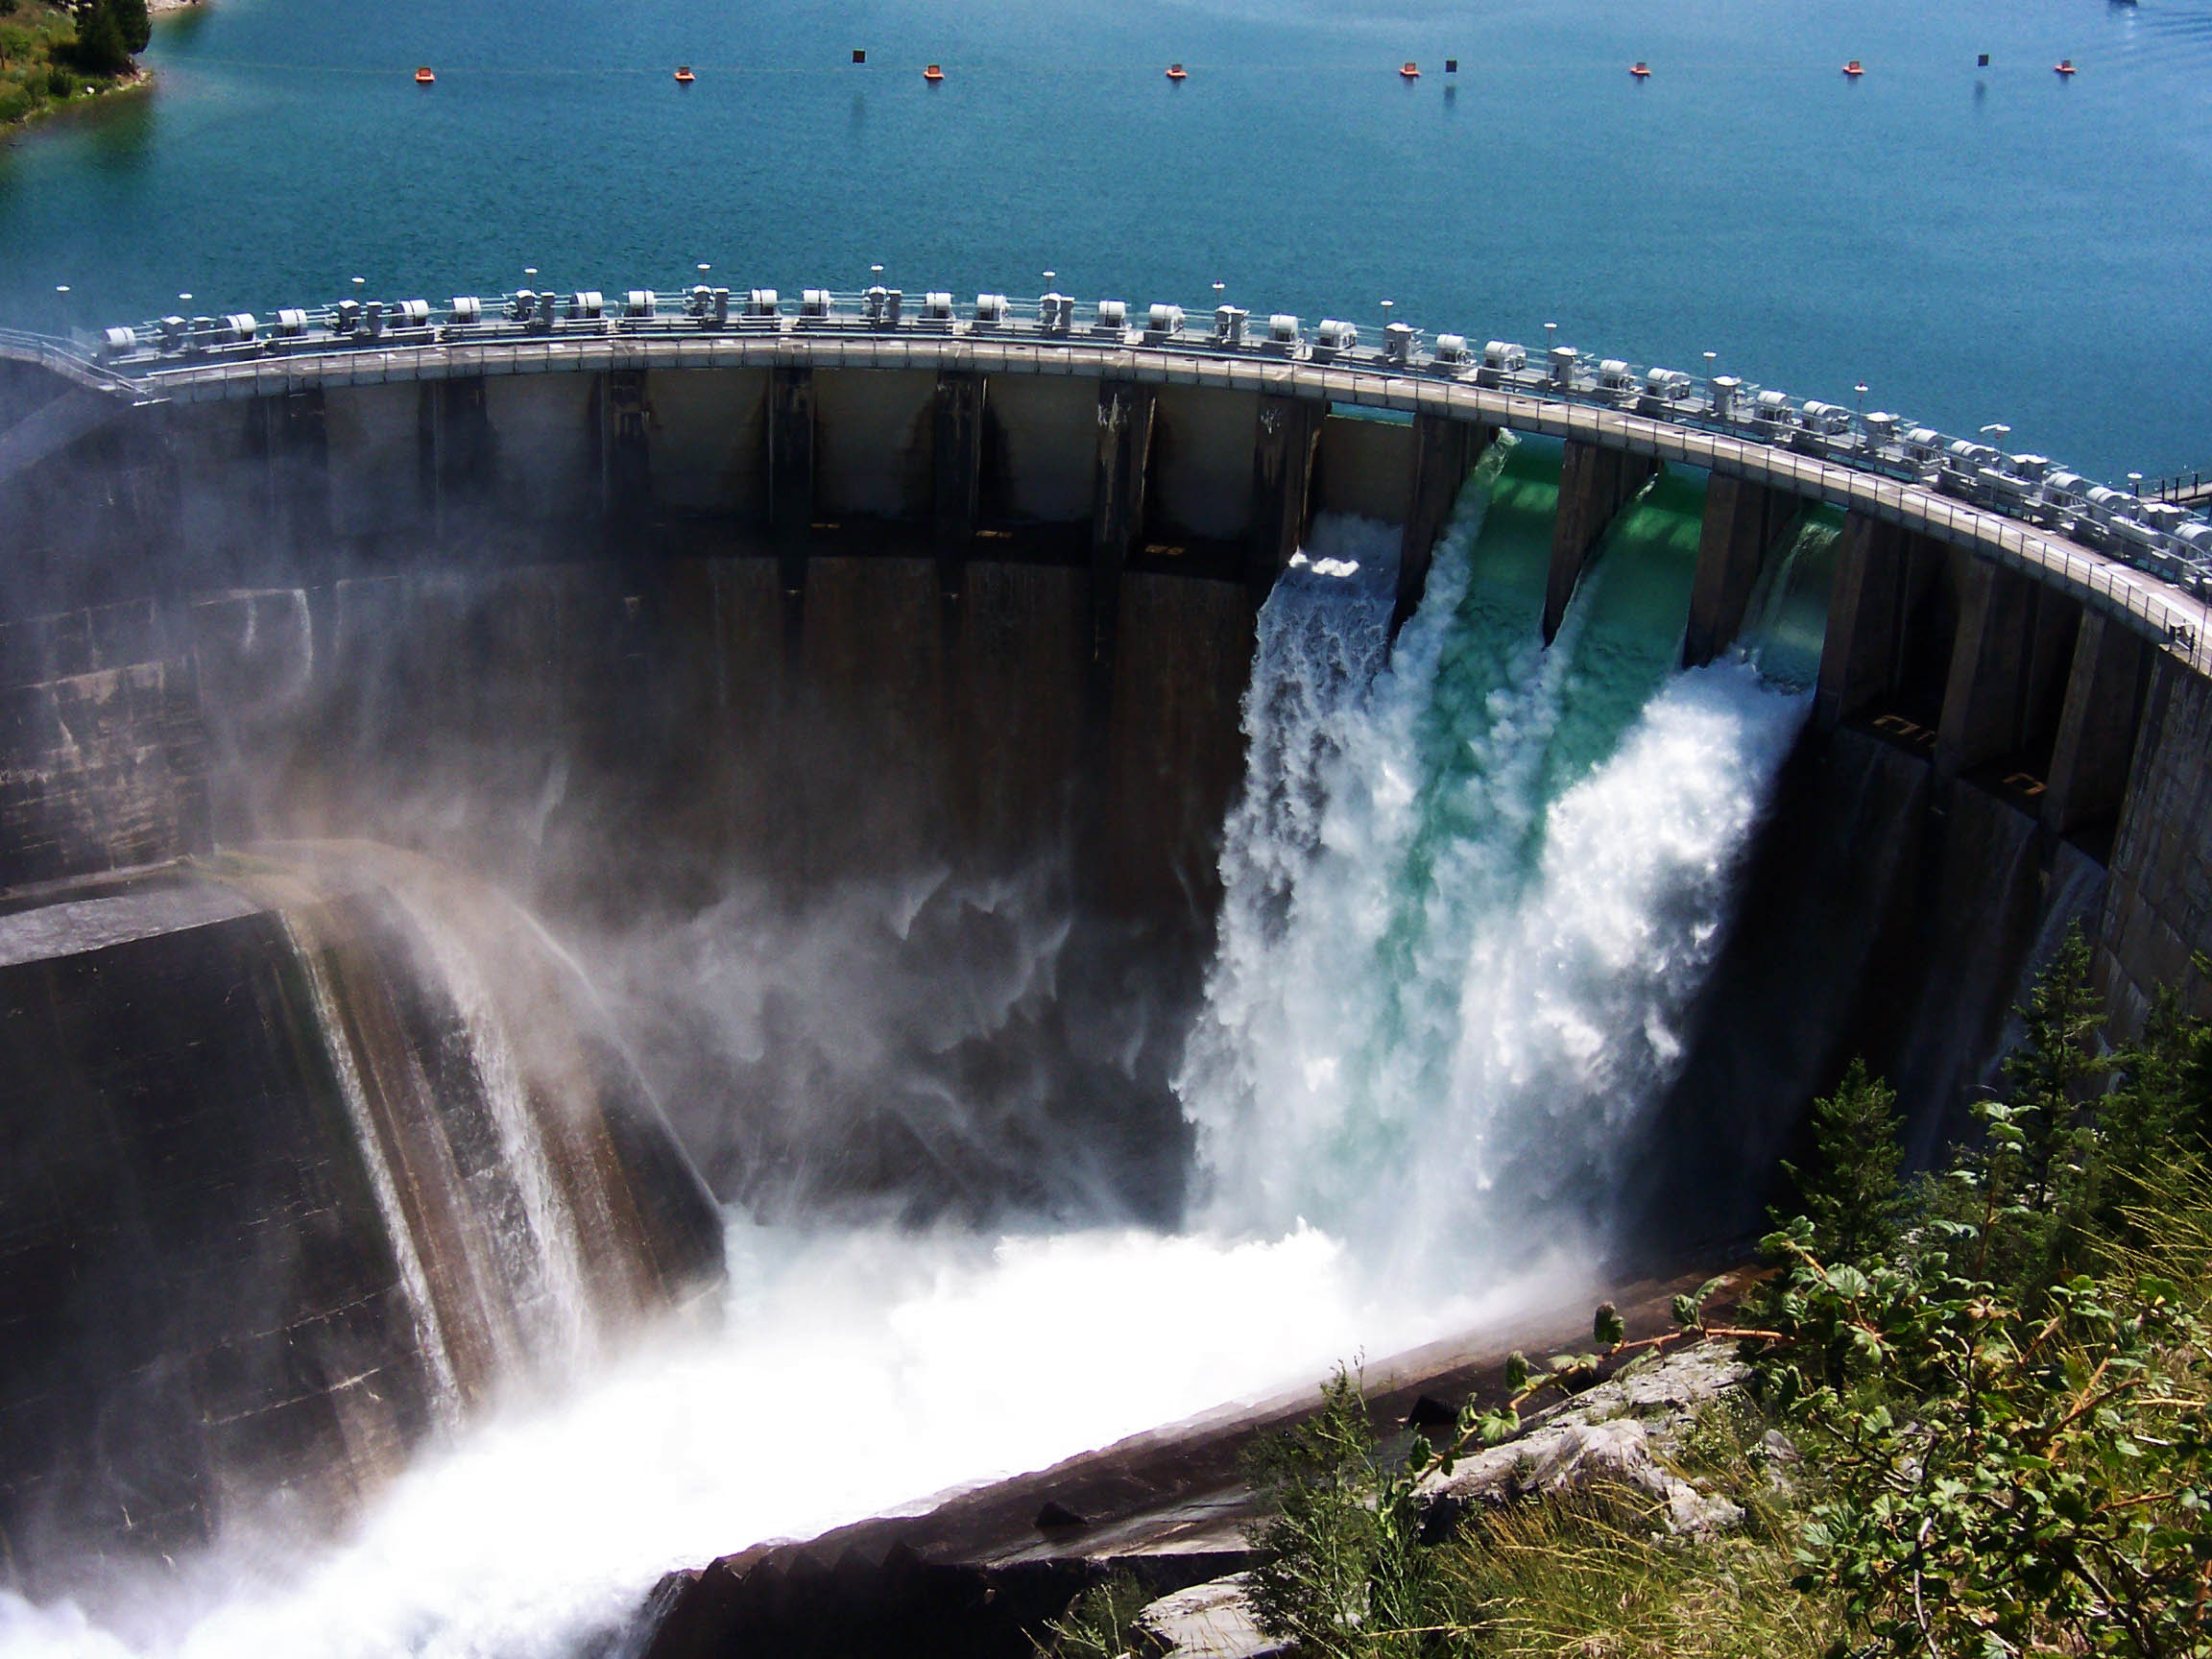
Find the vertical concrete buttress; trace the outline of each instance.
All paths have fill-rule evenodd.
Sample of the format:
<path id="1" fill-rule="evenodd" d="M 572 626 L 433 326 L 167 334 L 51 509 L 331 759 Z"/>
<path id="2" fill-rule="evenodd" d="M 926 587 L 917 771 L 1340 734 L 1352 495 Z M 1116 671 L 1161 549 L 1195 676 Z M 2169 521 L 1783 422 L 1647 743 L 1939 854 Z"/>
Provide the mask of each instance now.
<path id="1" fill-rule="evenodd" d="M 2134 633 L 2100 613 L 2086 612 L 2077 636 L 2042 805 L 2042 824 L 2053 835 L 2065 836 L 2084 827 L 2116 819 L 2125 799 L 2151 660 L 2150 646 Z"/>
<path id="2" fill-rule="evenodd" d="M 1096 468 L 1094 514 L 1092 564 L 1093 661 L 1096 671 L 1110 679 L 1115 656 L 1120 583 L 1131 548 L 1143 531 L 1145 489 L 1156 400 L 1152 387 L 1130 382 L 1107 381 L 1100 384 L 1097 408 Z"/>
<path id="3" fill-rule="evenodd" d="M 1785 493 L 1716 472 L 1708 483 L 1689 619 L 1684 638 L 1682 666 L 1699 667 L 1715 660 L 1734 642 L 1763 568 L 1797 510 L 1798 500 Z"/>
<path id="4" fill-rule="evenodd" d="M 626 517 L 646 511 L 652 500 L 649 433 L 648 378 L 645 370 L 617 370 L 608 373 L 603 425 L 605 444 L 604 493 L 610 517 Z"/>
<path id="5" fill-rule="evenodd" d="M 1262 601 L 1305 537 L 1310 512 L 1315 455 L 1327 408 L 1326 402 L 1286 396 L 1264 395 L 1260 399 L 1256 421 L 1251 521 L 1246 559 L 1246 582 L 1257 602 Z"/>
<path id="6" fill-rule="evenodd" d="M 1900 639 L 1899 613 L 1904 576 L 1903 533 L 1895 527 L 1856 512 L 1847 514 L 1839 542 L 1814 715 L 1820 729 L 1830 731 L 1885 697 L 1894 682 Z"/>
<path id="7" fill-rule="evenodd" d="M 1935 761 L 1937 778 L 1949 779 L 2019 749 L 2029 690 L 2027 673 L 2033 637 L 2034 584 L 2028 576 L 1977 556 L 1968 562 L 1960 600 L 1960 612 L 1937 732 Z"/>
<path id="8" fill-rule="evenodd" d="M 1492 428 L 1425 412 L 1415 415 L 1408 513 L 1403 531 L 1396 593 L 1388 633 L 1392 640 L 1418 607 L 1426 588 L 1434 546 L 1447 526 L 1456 498 L 1469 471 L 1495 435 Z"/>
<path id="9" fill-rule="evenodd" d="M 769 530 L 778 553 L 781 588 L 787 598 L 804 594 L 805 567 L 805 540 L 814 517 L 814 484 L 813 377 L 811 369 L 777 367 L 770 373 L 766 428 L 768 458 Z"/>
<path id="10" fill-rule="evenodd" d="M 1620 510 L 1633 498 L 1658 468 L 1653 458 L 1569 440 L 1565 447 L 1542 628 L 1544 641 L 1548 646 L 1556 636 L 1589 556 Z"/>
<path id="11" fill-rule="evenodd" d="M 963 588 L 965 566 L 975 532 L 980 503 L 983 413 L 988 390 L 985 375 L 971 372 L 941 372 L 934 393 L 932 460 L 932 537 L 943 598 L 957 600 Z"/>

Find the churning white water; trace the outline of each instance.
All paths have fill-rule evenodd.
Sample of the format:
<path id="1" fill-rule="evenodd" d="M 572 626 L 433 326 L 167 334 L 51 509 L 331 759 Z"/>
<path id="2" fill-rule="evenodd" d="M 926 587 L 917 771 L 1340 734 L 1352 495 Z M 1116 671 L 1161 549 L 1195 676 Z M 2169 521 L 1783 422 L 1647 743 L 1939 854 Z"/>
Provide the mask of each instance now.
<path id="1" fill-rule="evenodd" d="M 619 1623 L 662 1572 L 772 1537 L 804 1537 L 996 1476 L 1032 1469 L 1142 1430 L 1321 1376 L 1363 1342 L 1379 1353 L 1509 1314 L 1531 1297 L 1573 1293 L 1572 1285 L 1529 1281 L 1414 1310 L 1378 1302 L 1338 1242 L 1307 1228 L 1269 1241 L 1116 1231 L 987 1240 L 878 1233 L 806 1238 L 733 1222 L 727 1334 L 635 1352 L 560 1404 L 494 1418 L 397 1480 L 344 1546 L 325 1551 L 235 1536 L 93 1621 L 72 1607 L 36 1608 L 0 1593 L 0 1650 L 14 1659 L 111 1659 L 143 1654 L 350 1659 L 556 1656 Z"/>
<path id="2" fill-rule="evenodd" d="M 1527 579 L 1541 581 L 1540 484 L 1502 474 L 1495 455 L 1474 481 L 1394 657 L 1385 644 L 1397 532 L 1325 519 L 1264 610 L 1247 713 L 1249 780 L 1225 834 L 1226 899 L 1216 962 L 1178 1087 L 1201 1136 L 1205 1196 L 1189 1234 L 1097 1231 L 1032 1238 L 782 1233 L 733 1220 L 725 1328 L 605 1361 L 562 1399 L 512 1408 L 424 1455 L 331 1548 L 235 1534 L 91 1615 L 0 1595 L 0 1654 L 30 1655 L 541 1655 L 573 1651 L 617 1624 L 663 1572 L 773 1537 L 802 1537 L 1214 1407 L 1311 1382 L 1361 1348 L 1378 1355 L 1578 1293 L 1574 1245 L 1600 1230 L 1618 1156 L 1681 1059 L 1683 1017 L 1726 931 L 1728 878 L 1804 708 L 1743 661 L 1672 674 L 1682 615 L 1614 577 L 1641 549 L 1610 541 L 1552 649 L 1541 649 Z M 1660 559 L 1682 530 L 1660 501 L 1623 517 Z"/>
<path id="3" fill-rule="evenodd" d="M 1527 1261 L 1538 1226 L 1548 1246 L 1599 1227 L 1632 1132 L 1684 1058 L 1683 1020 L 1724 937 L 1731 873 L 1806 708 L 1802 695 L 1767 685 L 1745 661 L 1636 682 L 1637 665 L 1677 655 L 1685 611 L 1606 592 L 1615 569 L 1601 559 L 1547 652 L 1529 607 L 1488 604 L 1475 578 L 1527 576 L 1548 551 L 1507 526 L 1486 535 L 1480 479 L 1436 557 L 1424 606 L 1379 672 L 1387 593 L 1363 574 L 1391 556 L 1397 533 L 1382 525 L 1336 526 L 1335 558 L 1292 570 L 1265 610 L 1245 722 L 1254 766 L 1226 835 L 1227 896 L 1207 1010 L 1191 1041 L 1180 1085 L 1212 1176 L 1211 1220 L 1265 1231 L 1304 1220 L 1341 1236 L 1389 1278 L 1457 1282 L 1471 1265 Z M 1657 508 L 1606 557 L 1624 562 L 1671 530 Z"/>

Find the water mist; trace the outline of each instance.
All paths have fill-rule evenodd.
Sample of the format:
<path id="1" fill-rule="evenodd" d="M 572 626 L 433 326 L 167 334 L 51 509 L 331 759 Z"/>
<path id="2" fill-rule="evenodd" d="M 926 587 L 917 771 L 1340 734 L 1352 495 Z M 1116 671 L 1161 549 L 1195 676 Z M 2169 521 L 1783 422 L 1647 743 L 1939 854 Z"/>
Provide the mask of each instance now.
<path id="1" fill-rule="evenodd" d="M 1551 651 L 1535 633 L 1555 462 L 1502 445 L 1476 476 L 1436 556 L 1425 601 L 1392 650 L 1386 637 L 1398 531 L 1324 517 L 1262 611 L 1245 714 L 1247 780 L 1224 833 L 1219 943 L 1175 1085 L 1199 1142 L 1198 1196 L 1183 1232 L 1089 1225 L 992 1234 L 728 1215 L 730 1272 L 721 1329 L 579 1360 L 565 1395 L 522 1403 L 434 1446 L 329 1549 L 236 1531 L 87 1614 L 0 1595 L 0 1655 L 538 1655 L 589 1649 L 623 1622 L 660 1573 L 773 1537 L 805 1536 L 1217 1407 L 1309 1383 L 1360 1349 L 1380 1354 L 1579 1294 L 1622 1145 L 1679 1060 L 1681 1016 L 1727 929 L 1727 881 L 1805 704 L 1741 661 L 1675 674 L 1682 612 L 1636 561 L 1680 562 L 1681 504 L 1663 497 L 1624 516 Z M 1023 897 L 939 880 L 855 896 L 856 926 L 793 925 L 733 890 L 658 956 L 612 960 L 615 1008 L 681 963 L 692 983 L 670 1022 L 704 1022 L 738 1061 L 766 1049 L 781 974 L 860 974 L 837 953 L 868 930 L 926 929 L 948 908 L 998 930 L 998 973 L 966 974 L 950 1027 L 985 1038 L 1041 1005 L 1066 945 Z M 945 1070 L 914 1066 L 908 1098 L 921 1146 L 958 1146 L 966 1105 Z M 863 1077 L 890 1076 L 875 1036 L 824 1011 L 804 1041 Z M 909 1015 L 894 1041 L 921 1046 L 943 1021 L 926 984 L 897 974 L 868 1002 Z"/>

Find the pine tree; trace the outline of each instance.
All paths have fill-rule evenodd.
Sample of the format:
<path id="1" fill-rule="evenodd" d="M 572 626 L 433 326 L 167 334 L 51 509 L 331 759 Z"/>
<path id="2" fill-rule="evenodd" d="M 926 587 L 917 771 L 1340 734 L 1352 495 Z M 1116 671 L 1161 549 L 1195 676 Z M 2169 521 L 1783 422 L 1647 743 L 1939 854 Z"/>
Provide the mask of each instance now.
<path id="1" fill-rule="evenodd" d="M 130 72 L 131 60 L 124 36 L 109 0 L 95 0 L 80 13 L 77 39 L 73 55 L 78 67 L 86 74 L 107 77 L 120 76 Z"/>
<path id="2" fill-rule="evenodd" d="M 2024 1009 L 2024 1038 L 2004 1064 L 2005 1094 L 2023 1136 L 2021 1179 L 2024 1198 L 2038 1211 L 2051 1207 L 2056 1192 L 2085 1173 L 2078 1166 L 2079 1122 L 2084 1107 L 2118 1067 L 2101 1040 L 2104 1011 L 2091 982 L 2091 950 L 2078 923 L 2070 927 L 2051 962 L 2038 978 Z"/>
<path id="3" fill-rule="evenodd" d="M 1855 1059 L 1833 1095 L 1814 1101 L 1811 1114 L 1815 1154 L 1810 1172 L 1785 1163 L 1784 1168 L 1799 1186 L 1807 1217 L 1813 1222 L 1815 1245 L 1829 1261 L 1863 1264 L 1887 1255 L 1894 1246 L 1910 1202 L 1899 1182 L 1903 1157 L 1895 1092 L 1881 1079 L 1870 1075 L 1863 1059 Z"/>
<path id="4" fill-rule="evenodd" d="M 108 4 L 115 18 L 127 52 L 133 56 L 145 50 L 150 41 L 152 26 L 147 0 L 108 0 Z"/>

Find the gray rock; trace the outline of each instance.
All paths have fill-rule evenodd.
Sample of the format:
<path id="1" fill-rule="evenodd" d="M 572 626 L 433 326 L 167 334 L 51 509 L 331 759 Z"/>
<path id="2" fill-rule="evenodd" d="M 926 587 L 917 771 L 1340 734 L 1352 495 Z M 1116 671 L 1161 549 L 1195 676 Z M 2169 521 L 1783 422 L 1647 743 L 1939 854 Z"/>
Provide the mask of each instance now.
<path id="1" fill-rule="evenodd" d="M 1706 1342 L 1634 1367 L 1543 1414 L 1522 1435 L 1460 1460 L 1450 1475 L 1430 1476 L 1420 1492 L 1431 1510 L 1450 1514 L 1478 1503 L 1499 1505 L 1537 1496 L 1560 1497 L 1608 1483 L 1640 1489 L 1661 1502 L 1669 1527 L 1678 1535 L 1704 1536 L 1737 1526 L 1743 1517 L 1738 1504 L 1706 1493 L 1672 1471 L 1665 1461 L 1675 1438 L 1700 1406 L 1740 1385 L 1749 1372 L 1725 1343 Z"/>
<path id="2" fill-rule="evenodd" d="M 1260 1630 L 1247 1595 L 1248 1575 L 1238 1574 L 1188 1588 L 1148 1604 L 1139 1615 L 1137 1624 L 1155 1643 L 1162 1659 L 1266 1659 L 1288 1651 L 1286 1644 Z"/>

